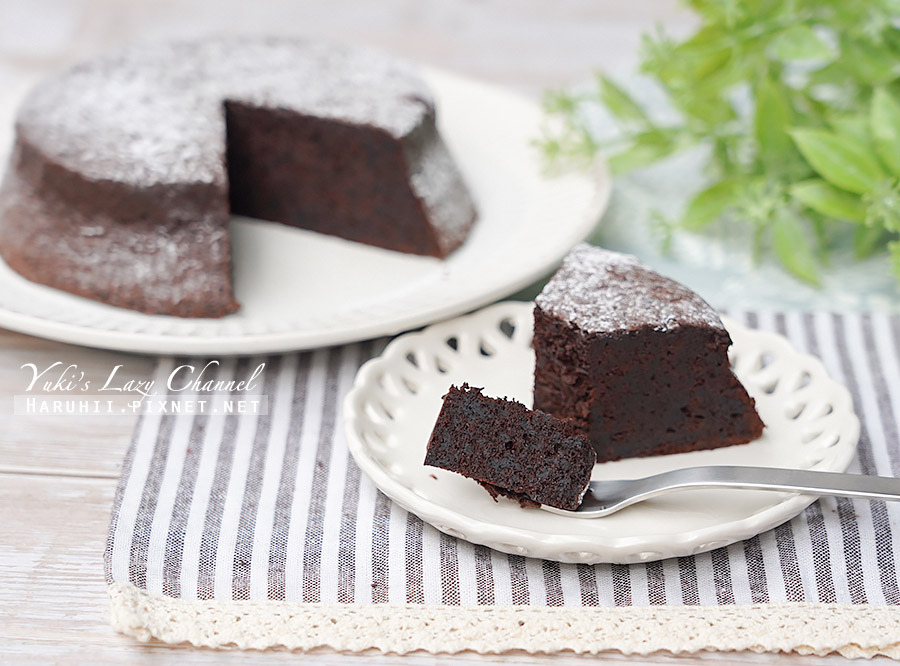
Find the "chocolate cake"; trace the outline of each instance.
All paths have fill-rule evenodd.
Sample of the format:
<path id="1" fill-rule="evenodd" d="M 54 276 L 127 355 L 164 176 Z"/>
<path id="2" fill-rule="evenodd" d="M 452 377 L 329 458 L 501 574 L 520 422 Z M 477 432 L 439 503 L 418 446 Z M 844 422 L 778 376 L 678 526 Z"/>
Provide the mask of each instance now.
<path id="1" fill-rule="evenodd" d="M 578 432 L 588 436 L 601 462 L 630 457 L 677 453 L 745 443 L 759 437 L 764 427 L 751 398 L 730 369 L 727 352 L 732 340 L 714 310 L 696 293 L 640 264 L 636 258 L 580 244 L 565 258 L 562 266 L 535 300 L 533 346 L 536 357 L 534 388 L 534 407 L 561 418 L 571 418 Z"/>
<path id="2" fill-rule="evenodd" d="M 434 101 L 427 87 L 410 65 L 365 50 L 284 38 L 218 38 L 199 41 L 136 47 L 70 68 L 36 86 L 19 109 L 13 155 L 0 189 L 0 253 L 10 267 L 31 280 L 104 302 L 145 312 L 191 317 L 218 317 L 238 309 L 231 287 L 230 213 L 266 219 L 407 253 L 445 257 L 463 242 L 476 214 L 462 178 L 436 130 Z"/>
<path id="3" fill-rule="evenodd" d="M 459 388 L 452 386 L 446 395 L 429 442 L 425 464 L 449 470 L 477 480 L 495 497 L 503 495 L 516 499 L 524 506 L 548 505 L 573 511 L 579 506 L 587 489 L 596 455 L 586 438 L 578 434 L 572 424 L 552 417 L 542 412 L 530 410 L 518 402 L 484 396 L 479 389 L 464 384 Z"/>

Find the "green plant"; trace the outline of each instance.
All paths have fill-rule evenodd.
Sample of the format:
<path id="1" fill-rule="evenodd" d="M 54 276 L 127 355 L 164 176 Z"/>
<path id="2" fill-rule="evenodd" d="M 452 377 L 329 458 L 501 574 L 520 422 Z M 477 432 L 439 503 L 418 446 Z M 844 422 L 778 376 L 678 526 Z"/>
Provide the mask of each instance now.
<path id="1" fill-rule="evenodd" d="M 607 153 L 612 170 L 621 172 L 649 165 L 687 147 L 707 146 L 709 186 L 694 195 L 675 227 L 698 232 L 721 216 L 753 226 L 757 253 L 770 248 L 785 267 L 797 277 L 816 285 L 830 251 L 847 243 L 847 226 L 855 225 L 852 236 L 855 256 L 861 259 L 887 247 L 892 254 L 893 269 L 900 279 L 900 27 L 900 0 L 691 0 L 688 4 L 700 15 L 703 23 L 691 37 L 678 43 L 661 32 L 644 36 L 641 70 L 661 86 L 679 118 L 675 123 L 660 123 L 620 85 L 600 74 L 591 89 L 583 93 L 552 91 L 545 96 L 545 108 L 553 122 L 540 142 L 549 163 L 591 159 L 600 149 Z M 615 119 L 621 132 L 613 142 L 598 142 L 586 124 L 583 106 L 600 102 Z"/>

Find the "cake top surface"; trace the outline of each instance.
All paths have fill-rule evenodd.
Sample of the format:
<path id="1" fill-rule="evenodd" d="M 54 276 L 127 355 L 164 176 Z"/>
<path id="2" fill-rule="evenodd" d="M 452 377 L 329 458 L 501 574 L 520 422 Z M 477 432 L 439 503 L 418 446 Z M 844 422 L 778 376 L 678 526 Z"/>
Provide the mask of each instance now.
<path id="1" fill-rule="evenodd" d="M 71 67 L 39 83 L 22 104 L 17 119 L 18 132 L 51 159 L 92 179 L 106 179 L 138 185 L 185 182 L 224 183 L 226 179 L 224 101 L 242 102 L 262 107 L 288 109 L 331 119 L 376 127 L 398 138 L 408 134 L 433 112 L 431 93 L 411 65 L 377 52 L 314 41 L 283 38 L 217 37 L 194 41 L 139 45 Z"/>
<path id="2" fill-rule="evenodd" d="M 581 243 L 566 256 L 561 267 L 535 299 L 535 303 L 546 313 L 573 323 L 584 331 L 602 333 L 640 330 L 647 327 L 661 331 L 672 330 L 680 326 L 704 326 L 723 329 L 722 322 L 712 307 L 698 295 L 683 285 L 651 270 L 639 262 L 637 258 Z"/>

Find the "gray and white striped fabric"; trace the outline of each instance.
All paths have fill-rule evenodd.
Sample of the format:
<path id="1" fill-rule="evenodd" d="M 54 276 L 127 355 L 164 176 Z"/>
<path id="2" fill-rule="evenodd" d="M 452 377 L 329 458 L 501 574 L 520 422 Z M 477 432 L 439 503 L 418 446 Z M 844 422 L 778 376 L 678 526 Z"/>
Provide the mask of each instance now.
<path id="1" fill-rule="evenodd" d="M 340 418 L 341 401 L 361 363 L 383 350 L 385 340 L 275 357 L 225 360 L 219 377 L 247 376 L 248 370 L 265 360 L 263 393 L 269 396 L 268 416 L 142 415 L 128 454 L 112 514 L 106 556 L 107 580 L 182 599 L 245 599 L 368 604 L 527 605 L 538 606 L 725 605 L 794 601 L 900 605 L 896 563 L 900 560 L 900 504 L 823 498 L 787 524 L 743 542 L 702 555 L 636 565 L 568 565 L 504 554 L 443 535 L 381 495 L 355 465 L 346 446 Z M 900 321 L 899 317 L 792 313 L 730 313 L 751 326 L 782 332 L 799 348 L 821 358 L 831 374 L 849 388 L 864 426 L 853 472 L 900 476 Z M 166 376 L 177 360 L 161 358 L 158 375 Z"/>

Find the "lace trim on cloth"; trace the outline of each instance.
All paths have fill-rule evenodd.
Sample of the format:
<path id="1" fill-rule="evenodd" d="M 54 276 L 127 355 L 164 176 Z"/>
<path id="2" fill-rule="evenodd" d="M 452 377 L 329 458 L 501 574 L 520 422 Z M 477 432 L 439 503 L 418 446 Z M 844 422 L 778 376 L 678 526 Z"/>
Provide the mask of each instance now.
<path id="1" fill-rule="evenodd" d="M 435 653 L 455 653 L 468 650 L 489 655 L 518 649 L 531 653 L 569 652 L 593 654 L 611 650 L 642 655 L 660 651 L 691 653 L 705 650 L 771 652 L 794 652 L 806 655 L 838 654 L 852 658 L 884 656 L 900 660 L 900 607 L 809 603 L 789 603 L 731 606 L 550 607 L 497 606 L 463 607 L 389 604 L 310 604 L 275 601 L 182 600 L 155 594 L 125 584 L 113 583 L 108 587 L 114 629 L 143 641 L 155 638 L 171 644 L 187 642 L 202 647 L 234 646 L 244 649 L 283 648 L 305 650 L 323 647 L 354 652 L 374 649 L 386 653 L 403 654 L 419 650 Z"/>

